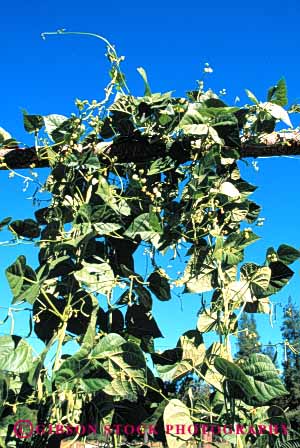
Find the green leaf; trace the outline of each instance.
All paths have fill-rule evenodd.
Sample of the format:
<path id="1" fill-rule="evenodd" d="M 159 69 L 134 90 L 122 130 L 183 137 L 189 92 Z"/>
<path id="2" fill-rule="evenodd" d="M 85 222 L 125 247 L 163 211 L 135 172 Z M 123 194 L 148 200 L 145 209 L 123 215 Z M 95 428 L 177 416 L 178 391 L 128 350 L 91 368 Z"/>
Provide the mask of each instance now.
<path id="1" fill-rule="evenodd" d="M 166 436 L 168 448 L 182 448 L 186 446 L 186 442 L 194 436 L 187 431 L 184 431 L 184 434 L 176 434 L 176 426 L 177 425 L 183 425 L 184 428 L 193 427 L 193 422 L 190 415 L 190 412 L 186 405 L 181 401 L 177 399 L 171 399 L 168 403 L 164 410 L 163 418 L 164 422 L 164 427 L 170 429 L 166 432 Z M 174 422 L 176 422 L 175 426 Z"/>
<path id="2" fill-rule="evenodd" d="M 219 190 L 220 193 L 225 195 L 231 198 L 235 199 L 239 198 L 240 194 L 240 193 L 236 187 L 230 182 L 226 182 L 228 181 L 221 183 Z"/>
<path id="3" fill-rule="evenodd" d="M 278 256 L 279 258 L 283 263 L 288 265 L 293 263 L 295 261 L 300 258 L 300 251 L 296 249 L 291 246 L 285 244 L 281 244 L 283 245 L 280 245 L 277 251 Z"/>
<path id="4" fill-rule="evenodd" d="M 32 409 L 28 407 L 22 403 L 19 403 L 16 409 L 16 413 L 11 413 L 5 416 L 1 416 L 0 423 L 0 428 L 1 432 L 4 431 L 5 435 L 5 441 L 9 426 L 13 428 L 14 424 L 19 421 L 31 422 L 34 428 L 38 422 L 37 419 L 38 410 Z M 24 442 L 18 442 L 17 445 L 13 442 L 6 442 L 4 446 L 7 448 L 15 447 L 20 444 Z M 24 435 L 30 433 L 30 427 L 25 424 L 24 431 Z M 23 433 L 21 424 L 19 429 L 21 434 Z"/>
<path id="5" fill-rule="evenodd" d="M 148 277 L 147 282 L 149 282 L 149 289 L 156 295 L 159 300 L 166 301 L 171 299 L 170 286 L 169 282 L 165 275 L 159 269 L 155 271 Z"/>
<path id="6" fill-rule="evenodd" d="M 0 230 L 1 230 L 10 223 L 10 222 L 12 218 L 11 217 L 7 217 L 3 219 L 0 222 Z"/>
<path id="7" fill-rule="evenodd" d="M 31 267 L 26 264 L 26 259 L 24 256 L 20 256 L 13 264 L 6 269 L 5 273 L 11 290 L 14 297 L 13 303 L 17 303 L 25 300 L 32 304 L 38 295 L 40 286 L 37 280 L 36 273 Z"/>
<path id="8" fill-rule="evenodd" d="M 185 292 L 194 293 L 200 293 L 209 291 L 213 289 L 215 285 L 216 279 L 216 270 L 213 264 L 205 264 L 208 262 L 197 263 L 197 259 L 196 262 L 192 255 L 185 269 L 183 277 L 178 281 L 178 284 L 185 284 Z"/>
<path id="9" fill-rule="evenodd" d="M 159 218 L 155 213 L 149 212 L 151 213 L 144 213 L 135 218 L 133 222 L 129 226 L 124 234 L 124 236 L 129 238 L 134 239 L 139 236 L 145 241 L 150 241 L 154 238 L 162 233 L 162 230 Z"/>
<path id="10" fill-rule="evenodd" d="M 217 322 L 217 312 L 210 312 L 210 310 L 209 309 L 205 309 L 199 316 L 197 322 L 197 328 L 199 332 L 203 333 L 210 332 L 215 326 Z"/>
<path id="11" fill-rule="evenodd" d="M 71 356 L 64 360 L 57 371 L 55 372 L 54 377 L 54 381 L 57 388 L 58 385 L 61 389 L 68 390 L 72 390 L 75 382 L 76 384 L 78 379 L 85 375 L 89 373 L 89 368 L 90 366 L 87 358 L 81 359 L 81 357 L 76 358 L 76 354 L 73 356 Z"/>
<path id="12" fill-rule="evenodd" d="M 119 348 L 122 344 L 126 343 L 126 341 L 123 337 L 118 334 L 114 333 L 111 333 L 101 339 L 95 347 L 92 352 L 92 357 L 97 358 L 105 358 L 109 356 L 110 352 L 117 348 Z"/>
<path id="13" fill-rule="evenodd" d="M 127 399 L 131 401 L 136 401 L 139 395 L 141 394 L 145 387 L 146 362 L 142 351 L 135 343 L 129 342 L 117 334 L 111 333 L 101 339 L 91 353 L 91 358 L 101 359 L 101 365 L 112 378 L 111 383 L 103 389 L 105 393 L 114 397 L 114 398 Z"/>
<path id="14" fill-rule="evenodd" d="M 226 378 L 232 384 L 237 387 L 250 399 L 255 396 L 255 391 L 249 379 L 242 369 L 236 364 L 224 358 L 216 357 L 214 362 L 214 366 L 218 372 Z"/>
<path id="15" fill-rule="evenodd" d="M 15 232 L 18 236 L 31 239 L 39 237 L 40 233 L 40 229 L 38 223 L 35 221 L 31 219 L 26 219 L 24 220 L 17 220 L 12 222 L 9 227 Z"/>
<path id="16" fill-rule="evenodd" d="M 140 74 L 143 79 L 145 87 L 145 91 L 144 95 L 147 96 L 151 96 L 151 90 L 148 81 L 146 72 L 143 67 L 138 67 L 140 68 L 137 68 L 138 73 Z"/>
<path id="17" fill-rule="evenodd" d="M 55 131 L 64 123 L 68 121 L 68 118 L 65 116 L 57 114 L 52 114 L 43 117 L 46 131 L 49 137 L 53 139 L 54 141 L 61 140 L 63 139 L 56 139 L 54 135 Z"/>
<path id="18" fill-rule="evenodd" d="M 267 101 L 278 105 L 283 107 L 287 105 L 288 103 L 286 82 L 284 78 L 282 78 L 278 81 L 277 85 L 273 86 L 268 90 Z"/>
<path id="19" fill-rule="evenodd" d="M 249 282 L 250 289 L 254 296 L 258 297 L 264 296 L 264 292 L 268 287 L 270 282 L 271 276 L 271 270 L 269 267 L 256 265 L 255 263 L 245 263 L 241 268 L 241 278 Z"/>
<path id="20" fill-rule="evenodd" d="M 182 128 L 187 125 L 202 124 L 208 124 L 209 120 L 209 117 L 203 111 L 200 106 L 192 103 L 189 103 L 188 108 L 186 112 L 180 122 L 178 126 L 180 128 Z"/>
<path id="21" fill-rule="evenodd" d="M 254 104 L 258 105 L 259 103 L 258 99 L 257 98 L 250 90 L 246 89 L 245 90 L 245 91 L 248 97 Z"/>
<path id="22" fill-rule="evenodd" d="M 223 261 L 228 264 L 231 265 L 237 264 L 243 260 L 243 249 L 254 242 L 260 238 L 250 230 L 243 230 L 243 231 L 231 233 L 225 241 L 222 253 L 223 253 Z"/>
<path id="23" fill-rule="evenodd" d="M 131 210 L 125 199 L 117 196 L 117 192 L 113 185 L 109 185 L 109 184 L 103 176 L 99 176 L 99 182 L 96 194 L 99 195 L 106 204 L 119 214 L 126 216 L 128 216 L 131 214 Z"/>
<path id="24" fill-rule="evenodd" d="M 174 160 L 169 156 L 164 157 L 166 158 L 159 158 L 152 162 L 148 171 L 147 174 L 149 176 L 167 171 L 168 171 L 174 168 L 175 164 Z"/>
<path id="25" fill-rule="evenodd" d="M 32 365 L 33 359 L 31 346 L 24 340 L 17 336 L 0 336 L 0 370 L 19 374 L 20 373 L 28 372 Z"/>
<path id="26" fill-rule="evenodd" d="M 278 445 L 278 448 L 300 448 L 300 439 L 291 439 Z"/>
<path id="27" fill-rule="evenodd" d="M 167 350 L 161 354 L 152 354 L 152 358 L 158 372 L 163 381 L 170 381 L 177 380 L 194 370 L 194 367 L 199 367 L 203 363 L 206 353 L 202 335 L 198 330 L 187 330 L 179 339 L 175 349 Z"/>
<path id="28" fill-rule="evenodd" d="M 108 387 L 111 381 L 107 379 L 99 378 L 80 378 L 79 385 L 82 390 L 87 393 L 90 393 L 102 391 L 107 387 Z"/>
<path id="29" fill-rule="evenodd" d="M 236 302 L 236 304 L 239 302 L 251 302 L 252 300 L 251 292 L 249 288 L 249 282 L 244 280 L 239 280 L 241 281 L 233 281 L 228 284 L 226 288 L 223 289 L 223 293 L 226 298 L 232 302 Z"/>
<path id="30" fill-rule="evenodd" d="M 35 133 L 39 131 L 44 125 L 44 120 L 42 116 L 40 115 L 30 115 L 26 113 L 23 112 L 23 118 L 24 126 L 25 130 L 29 133 Z"/>
<path id="31" fill-rule="evenodd" d="M 231 247 L 235 247 L 241 250 L 245 248 L 249 245 L 260 239 L 260 237 L 256 235 L 253 231 L 249 229 L 250 230 L 245 230 L 238 232 L 231 233 L 228 237 L 225 242 L 224 247 L 228 248 Z"/>
<path id="32" fill-rule="evenodd" d="M 269 267 L 271 270 L 271 277 L 269 286 L 266 290 L 264 296 L 268 296 L 276 293 L 286 285 L 289 281 L 293 275 L 294 273 L 290 268 L 280 261 L 275 261 L 277 262 L 273 262 L 269 263 Z"/>
<path id="33" fill-rule="evenodd" d="M 185 134 L 188 135 L 203 136 L 207 136 L 209 132 L 209 126 L 205 124 L 190 124 L 186 125 L 183 125 L 182 128 Z"/>
<path id="34" fill-rule="evenodd" d="M 109 235 L 122 227 L 121 224 L 114 223 L 110 223 L 98 222 L 97 223 L 93 223 L 93 228 L 97 231 L 99 235 Z"/>
<path id="35" fill-rule="evenodd" d="M 276 369 L 269 356 L 257 353 L 259 354 L 252 354 L 242 362 L 241 366 L 252 386 L 255 392 L 250 402 L 254 402 L 261 404 L 266 403 L 275 398 L 278 398 L 287 394 L 287 392 L 280 378 Z"/>
<path id="36" fill-rule="evenodd" d="M 82 269 L 78 271 L 75 271 L 74 275 L 77 280 L 85 285 L 90 289 L 97 292 L 105 295 L 109 293 L 112 289 L 115 283 L 115 279 L 113 271 L 109 264 L 100 259 L 99 258 L 99 263 L 88 263 L 82 260 Z"/>
<path id="37" fill-rule="evenodd" d="M 292 127 L 292 124 L 290 120 L 288 112 L 282 107 L 277 104 L 276 104 L 269 102 L 264 102 L 266 103 L 261 103 L 261 108 L 269 113 L 274 118 L 281 121 L 287 125 L 288 127 Z"/>
<path id="38" fill-rule="evenodd" d="M 0 128 L 0 144 L 1 144 L 8 140 L 12 139 L 12 138 L 11 134 L 1 127 Z"/>

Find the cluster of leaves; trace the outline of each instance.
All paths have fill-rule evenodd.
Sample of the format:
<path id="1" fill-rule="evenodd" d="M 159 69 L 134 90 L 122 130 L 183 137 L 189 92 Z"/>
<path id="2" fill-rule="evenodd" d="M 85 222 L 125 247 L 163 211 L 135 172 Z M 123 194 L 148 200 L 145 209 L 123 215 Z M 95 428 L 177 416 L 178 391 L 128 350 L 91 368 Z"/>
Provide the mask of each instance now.
<path id="1" fill-rule="evenodd" d="M 189 92 L 187 98 L 174 98 L 171 93 L 152 94 L 144 70 L 138 69 L 145 82 L 145 96 L 136 97 L 125 91 L 125 78 L 119 69 L 120 57 L 108 46 L 108 55 L 113 68 L 105 102 L 76 101 L 78 112 L 69 118 L 59 115 L 42 116 L 24 114 L 24 128 L 44 142 L 39 155 L 50 159 L 51 171 L 43 189 L 51 194 L 51 204 L 35 212 L 35 219 L 1 221 L 19 241 L 32 239 L 39 248 L 39 267 L 32 269 L 22 254 L 6 271 L 15 306 L 26 301 L 33 307 L 34 332 L 46 345 L 44 351 L 34 360 L 28 343 L 13 335 L 0 338 L 2 437 L 12 437 L 10 423 L 16 420 L 15 410 L 45 424 L 61 422 L 77 423 L 86 421 L 112 425 L 117 423 L 154 424 L 161 428 L 157 437 L 165 441 L 163 423 L 211 422 L 211 415 L 218 424 L 260 424 L 270 419 L 274 410 L 267 405 L 275 398 L 287 393 L 270 358 L 262 354 L 253 354 L 246 360 L 232 361 L 229 337 L 236 335 L 238 319 L 243 311 L 269 313 L 270 297 L 286 285 L 294 273 L 288 266 L 300 256 L 300 251 L 286 245 L 269 249 L 262 265 L 243 261 L 245 248 L 260 238 L 246 225 L 256 224 L 261 208 L 249 198 L 255 187 L 241 178 L 237 163 L 243 138 L 257 140 L 262 132 L 272 132 L 280 119 L 290 126 L 289 117 L 283 106 L 287 103 L 284 79 L 269 90 L 267 102 L 260 102 L 248 91 L 253 104 L 241 108 L 228 106 L 214 92 L 201 90 Z M 184 333 L 175 348 L 161 353 L 154 351 L 154 339 L 163 336 L 152 314 L 153 300 L 171 301 L 171 284 L 200 296 L 211 291 L 209 303 L 203 303 L 196 327 Z M 192 374 L 202 378 L 211 389 L 206 405 L 189 394 L 185 403 L 169 396 L 166 385 Z M 170 279 L 157 260 L 171 249 L 177 253 L 183 241 L 186 248 L 187 264 L 182 277 Z M 140 248 L 145 248 L 150 257 L 151 272 L 143 276 L 137 262 Z M 256 435 L 224 436 L 235 446 L 259 443 Z M 51 347 L 57 343 L 56 359 L 50 372 L 45 370 L 44 361 Z M 80 344 L 78 352 L 61 357 L 61 346 L 71 340 Z M 205 348 L 202 335 L 212 331 L 219 335 L 219 342 Z M 174 434 L 167 434 L 169 448 L 185 446 L 185 441 Z M 151 357 L 155 370 L 150 369 L 147 356 Z"/>

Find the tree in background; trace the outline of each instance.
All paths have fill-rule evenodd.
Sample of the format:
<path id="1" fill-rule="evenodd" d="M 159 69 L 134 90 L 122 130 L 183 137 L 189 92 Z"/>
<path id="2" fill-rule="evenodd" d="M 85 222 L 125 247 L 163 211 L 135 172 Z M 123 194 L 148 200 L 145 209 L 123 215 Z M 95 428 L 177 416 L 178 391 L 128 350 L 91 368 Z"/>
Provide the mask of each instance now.
<path id="1" fill-rule="evenodd" d="M 237 358 L 242 359 L 248 358 L 250 354 L 257 353 L 261 353 L 261 344 L 259 341 L 260 337 L 258 333 L 255 319 L 252 313 L 250 318 L 248 313 L 243 313 L 240 322 L 239 326 L 238 341 L 237 343 L 238 347 L 238 351 L 236 355 Z"/>
<path id="2" fill-rule="evenodd" d="M 275 347 L 270 340 L 264 349 L 263 349 L 262 353 L 270 357 L 270 358 L 276 367 L 278 367 L 278 364 L 276 360 L 277 358 L 277 351 Z"/>
<path id="3" fill-rule="evenodd" d="M 289 396 L 284 400 L 289 409 L 287 415 L 291 422 L 292 427 L 297 430 L 299 429 L 300 419 L 300 310 L 289 296 L 288 303 L 284 309 L 284 317 L 281 329 L 283 338 L 285 342 L 285 356 L 283 364 L 283 374 L 286 387 L 289 392 Z"/>

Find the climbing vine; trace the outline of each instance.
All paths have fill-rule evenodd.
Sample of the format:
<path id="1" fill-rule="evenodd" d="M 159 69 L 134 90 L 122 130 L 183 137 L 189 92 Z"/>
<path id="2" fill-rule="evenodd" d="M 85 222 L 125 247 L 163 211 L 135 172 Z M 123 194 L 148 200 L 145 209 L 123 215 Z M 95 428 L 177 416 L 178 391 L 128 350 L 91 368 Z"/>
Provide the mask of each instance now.
<path id="1" fill-rule="evenodd" d="M 252 430 L 214 433 L 214 442 L 227 441 L 233 447 L 261 446 L 284 447 L 293 436 L 285 431 L 259 432 L 258 425 L 288 425 L 284 411 L 273 404 L 275 398 L 288 394 L 269 356 L 255 353 L 245 360 L 233 360 L 231 345 L 237 334 L 241 313 L 271 313 L 271 297 L 280 291 L 294 275 L 290 265 L 300 257 L 298 250 L 284 243 L 261 256 L 261 264 L 245 261 L 245 249 L 260 238 L 251 228 L 260 221 L 260 206 L 250 198 L 256 187 L 241 178 L 238 162 L 243 141 L 257 145 L 274 134 L 279 121 L 291 128 L 287 104 L 286 84 L 283 79 L 269 89 L 266 100 L 260 101 L 248 90 L 249 104 L 241 107 L 227 105 L 222 98 L 199 82 L 196 89 L 179 98 L 169 93 L 152 93 L 144 69 L 138 69 L 146 87 L 142 97 L 131 94 L 120 66 L 124 58 L 118 56 L 114 47 L 100 36 L 93 35 L 106 43 L 111 77 L 102 100 L 75 100 L 76 111 L 69 117 L 55 114 L 47 116 L 24 114 L 24 129 L 33 135 L 38 158 L 50 164 L 50 173 L 42 189 L 52 196 L 47 206 L 35 211 L 35 219 L 15 220 L 3 219 L 0 226 L 9 230 L 17 242 L 34 241 L 39 251 L 39 265 L 31 268 L 22 254 L 5 270 L 15 307 L 26 302 L 32 306 L 34 332 L 45 344 L 44 350 L 34 359 L 28 342 L 17 335 L 0 336 L 0 422 L 2 446 L 51 446 L 56 436 L 46 430 L 50 425 L 95 425 L 98 432 L 91 437 L 118 445 L 123 433 L 128 439 L 164 441 L 171 448 L 183 447 L 190 439 L 201 440 L 203 431 L 177 433 L 176 424 L 235 428 L 236 424 Z M 173 291 L 177 294 L 193 293 L 201 308 L 198 316 L 190 317 L 191 329 L 180 337 L 176 347 L 162 352 L 156 351 L 154 341 L 163 335 L 152 313 L 153 300 L 168 301 L 172 310 Z M 190 388 L 181 401 L 171 391 L 170 384 L 183 380 L 191 374 L 209 387 L 205 399 Z M 13 424 L 20 419 L 28 419 L 46 429 L 35 432 L 27 439 L 19 438 Z M 166 273 L 164 260 L 178 255 L 182 257 L 183 273 L 173 279 Z M 3 128 L 0 133 L 0 143 L 3 149 L 15 146 L 14 139 Z M 206 347 L 202 335 L 212 332 L 218 336 L 218 341 Z M 78 343 L 78 350 L 62 355 L 62 348 L 70 341 Z M 121 428 L 125 423 L 144 430 L 131 436 Z M 54 349 L 55 354 L 51 368 L 45 369 L 45 360 Z M 141 260 L 148 261 L 148 273 L 141 267 Z M 83 34 L 60 30 L 57 34 Z M 71 437 L 75 436 L 65 433 L 60 438 Z M 290 112 L 298 112 L 294 105 Z"/>

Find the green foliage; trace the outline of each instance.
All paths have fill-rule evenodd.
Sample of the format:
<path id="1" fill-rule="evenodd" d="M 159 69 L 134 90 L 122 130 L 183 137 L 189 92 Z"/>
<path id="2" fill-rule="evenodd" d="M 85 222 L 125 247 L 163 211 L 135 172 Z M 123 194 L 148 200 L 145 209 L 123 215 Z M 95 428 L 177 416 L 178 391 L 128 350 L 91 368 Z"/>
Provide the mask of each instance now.
<path id="1" fill-rule="evenodd" d="M 236 355 L 238 359 L 247 359 L 250 354 L 257 353 L 261 352 L 261 345 L 259 341 L 260 338 L 257 331 L 256 322 L 253 315 L 249 316 L 248 313 L 243 313 L 240 320 L 239 324 L 238 343 L 238 351 Z"/>
<path id="2" fill-rule="evenodd" d="M 299 307 L 292 300 L 290 296 L 288 302 L 284 309 L 284 318 L 281 330 L 283 339 L 285 342 L 285 356 L 283 364 L 283 374 L 286 387 L 289 390 L 290 394 L 283 404 L 288 408 L 287 415 L 291 422 L 292 426 L 297 431 L 299 427 L 300 395 L 300 314 Z"/>
<path id="3" fill-rule="evenodd" d="M 261 208 L 249 198 L 256 188 L 241 178 L 238 163 L 243 140 L 259 143 L 260 133 L 273 131 L 277 122 L 282 121 L 290 126 L 289 114 L 283 108 L 286 102 L 286 88 L 283 79 L 269 91 L 267 102 L 262 103 L 248 90 L 247 95 L 254 105 L 239 108 L 228 105 L 213 92 L 200 87 L 185 98 L 174 97 L 171 93 L 151 93 L 145 69 L 139 68 L 145 87 L 145 96 L 137 97 L 130 93 L 120 66 L 123 59 L 104 38 L 94 35 L 106 43 L 108 59 L 111 65 L 110 78 L 103 101 L 76 100 L 77 112 L 68 117 L 56 114 L 45 116 L 24 114 L 24 128 L 35 135 L 36 142 L 42 141 L 51 169 L 43 189 L 52 196 L 49 205 L 35 212 L 36 220 L 2 220 L 1 227 L 9 229 L 17 242 L 34 241 L 39 250 L 39 265 L 33 270 L 22 255 L 5 270 L 14 303 L 27 302 L 33 305 L 34 332 L 47 345 L 35 362 L 27 343 L 5 335 L 0 353 L 2 419 L 12 418 L 14 406 L 25 417 L 29 405 L 43 423 L 71 422 L 77 424 L 86 421 L 86 414 L 101 425 L 125 422 L 137 425 L 148 421 L 189 424 L 195 421 L 221 423 L 243 422 L 258 409 L 265 418 L 270 400 L 287 393 L 269 356 L 257 353 L 255 323 L 243 316 L 239 327 L 241 311 L 270 313 L 270 296 L 281 290 L 294 274 L 288 265 L 300 257 L 300 252 L 289 245 L 280 245 L 278 251 L 270 248 L 262 265 L 244 261 L 247 247 L 260 239 L 245 223 L 255 225 Z M 180 293 L 200 293 L 202 302 L 196 329 L 189 330 L 180 337 L 175 348 L 160 353 L 155 350 L 154 339 L 162 336 L 152 311 L 155 300 L 168 301 L 172 313 L 172 291 L 174 287 L 182 288 Z M 187 405 L 170 394 L 171 386 L 192 376 L 202 379 L 206 385 L 205 400 L 194 401 L 190 390 L 185 394 Z M 170 278 L 161 266 L 161 257 L 170 253 L 181 254 L 186 263 L 182 277 Z M 21 374 L 20 383 L 31 388 L 24 401 L 15 401 L 10 373 Z M 181 447 L 191 436 L 179 438 L 160 429 L 157 438 L 167 439 L 168 447 Z M 232 360 L 230 342 L 239 331 L 239 360 Z M 76 353 L 61 354 L 62 345 L 69 341 L 77 342 L 80 347 Z M 219 341 L 206 348 L 203 335 L 212 331 L 218 333 Z M 45 368 L 45 359 L 51 348 L 57 353 L 50 369 Z M 142 247 L 149 267 L 142 269 L 139 256 Z M 232 443 L 239 447 L 246 446 L 246 438 L 241 436 Z M 253 340 L 244 337 L 246 329 L 255 334 Z M 11 138 L 1 131 L 2 144 Z M 150 370 L 149 354 L 155 369 Z M 202 295 L 211 292 L 206 301 Z"/>

